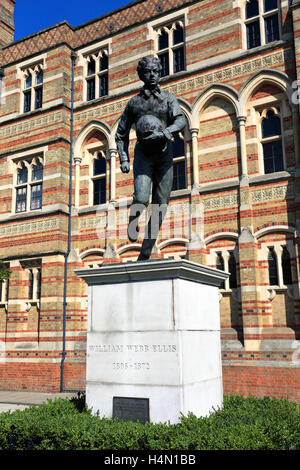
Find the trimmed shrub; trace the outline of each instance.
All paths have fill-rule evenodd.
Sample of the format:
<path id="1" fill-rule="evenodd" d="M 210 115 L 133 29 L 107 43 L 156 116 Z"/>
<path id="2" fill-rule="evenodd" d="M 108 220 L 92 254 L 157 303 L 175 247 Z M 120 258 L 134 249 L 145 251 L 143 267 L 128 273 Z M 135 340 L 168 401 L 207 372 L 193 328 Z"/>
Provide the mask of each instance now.
<path id="1" fill-rule="evenodd" d="M 149 423 L 120 422 L 116 419 L 105 419 L 98 415 L 94 415 L 86 408 L 83 394 L 72 400 L 58 399 L 39 406 L 26 409 L 22 411 L 0 413 L 0 450 L 29 450 L 142 450 L 273 450 L 296 449 L 300 442 L 300 406 L 285 399 L 263 398 L 232 396 L 224 397 L 224 409 L 219 409 L 206 418 L 198 418 L 193 415 L 182 416 L 180 423 L 173 425 L 166 423 L 153 424 Z"/>

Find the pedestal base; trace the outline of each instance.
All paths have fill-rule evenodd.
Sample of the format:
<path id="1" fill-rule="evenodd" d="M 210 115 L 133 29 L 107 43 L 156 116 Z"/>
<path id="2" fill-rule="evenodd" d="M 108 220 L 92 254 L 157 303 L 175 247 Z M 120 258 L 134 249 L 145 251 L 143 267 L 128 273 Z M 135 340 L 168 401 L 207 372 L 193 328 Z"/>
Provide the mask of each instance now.
<path id="1" fill-rule="evenodd" d="M 116 415 L 121 419 L 139 419 L 144 422 L 148 417 L 151 422 L 178 422 L 181 414 L 193 413 L 197 416 L 206 416 L 214 409 L 223 405 L 218 286 L 228 274 L 183 260 L 179 261 L 156 261 L 107 266 L 99 269 L 76 272 L 89 283 L 89 321 L 87 339 L 87 403 L 90 408 L 109 418 Z M 144 400 L 124 400 L 124 398 L 139 399 Z"/>

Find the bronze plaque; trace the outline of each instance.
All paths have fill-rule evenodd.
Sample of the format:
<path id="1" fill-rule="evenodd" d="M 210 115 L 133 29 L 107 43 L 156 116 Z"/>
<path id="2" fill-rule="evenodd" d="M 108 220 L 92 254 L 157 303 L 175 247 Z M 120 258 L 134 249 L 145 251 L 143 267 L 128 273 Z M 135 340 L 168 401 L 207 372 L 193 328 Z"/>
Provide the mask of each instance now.
<path id="1" fill-rule="evenodd" d="M 149 419 L 149 399 L 137 398 L 113 397 L 113 418 L 117 418 L 121 421 L 138 421 L 144 425 Z"/>

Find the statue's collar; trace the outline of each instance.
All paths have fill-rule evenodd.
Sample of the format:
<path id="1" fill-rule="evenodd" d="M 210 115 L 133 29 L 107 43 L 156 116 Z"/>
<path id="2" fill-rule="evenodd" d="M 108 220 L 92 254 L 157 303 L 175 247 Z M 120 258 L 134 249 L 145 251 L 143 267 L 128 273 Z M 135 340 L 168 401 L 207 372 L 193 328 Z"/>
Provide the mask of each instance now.
<path id="1" fill-rule="evenodd" d="M 147 100 L 151 95 L 152 95 L 158 98 L 162 97 L 161 96 L 161 89 L 159 85 L 158 84 L 155 88 L 150 90 L 150 89 L 144 86 L 141 90 L 141 94 L 143 94 Z"/>

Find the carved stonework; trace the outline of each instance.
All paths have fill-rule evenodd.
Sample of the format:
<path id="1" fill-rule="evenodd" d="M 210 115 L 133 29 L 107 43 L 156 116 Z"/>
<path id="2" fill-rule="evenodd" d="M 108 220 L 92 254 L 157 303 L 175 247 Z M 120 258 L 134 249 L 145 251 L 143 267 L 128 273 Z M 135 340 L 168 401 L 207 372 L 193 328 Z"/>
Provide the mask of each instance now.
<path id="1" fill-rule="evenodd" d="M 208 199 L 204 199 L 205 210 L 221 209 L 223 208 L 230 207 L 234 207 L 238 205 L 239 199 L 237 194 L 230 194 L 232 195 L 228 195 L 210 198 Z"/>
<path id="2" fill-rule="evenodd" d="M 21 223 L 0 227 L 0 236 L 10 236 L 23 234 L 34 233 L 42 233 L 47 230 L 52 230 L 59 227 L 59 223 L 58 219 L 48 219 L 50 220 L 38 221 L 40 222 Z"/>
<path id="3" fill-rule="evenodd" d="M 294 187 L 293 183 L 288 185 L 276 186 L 272 187 L 262 188 L 252 191 L 252 202 L 255 203 L 266 201 L 278 200 L 282 200 L 290 198 L 294 196 Z"/>

